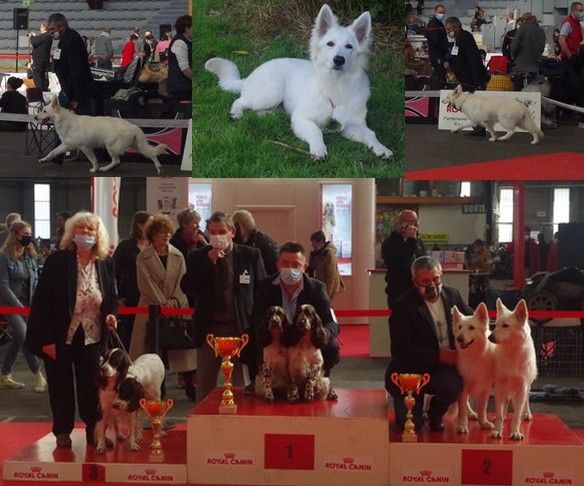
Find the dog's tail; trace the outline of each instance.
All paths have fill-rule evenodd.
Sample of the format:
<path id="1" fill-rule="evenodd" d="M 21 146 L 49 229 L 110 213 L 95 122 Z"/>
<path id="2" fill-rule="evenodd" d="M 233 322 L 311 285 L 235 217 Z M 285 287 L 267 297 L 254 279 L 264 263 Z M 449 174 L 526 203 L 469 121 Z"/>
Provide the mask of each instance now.
<path id="1" fill-rule="evenodd" d="M 222 58 L 210 58 L 205 64 L 205 69 L 210 72 L 214 73 L 219 79 L 219 85 L 223 90 L 238 93 L 240 92 L 243 84 L 238 68 L 233 62 Z"/>
<path id="2" fill-rule="evenodd" d="M 539 139 L 543 138 L 544 134 L 542 130 L 538 128 L 528 108 L 525 107 L 522 123 L 524 129 L 531 133 L 535 140 L 539 141 Z"/>
<path id="3" fill-rule="evenodd" d="M 135 135 L 135 145 L 139 152 L 146 157 L 152 160 L 156 168 L 158 175 L 160 175 L 162 171 L 162 168 L 159 161 L 158 161 L 157 157 L 166 153 L 168 148 L 165 144 L 150 145 L 144 133 L 139 129 Z"/>

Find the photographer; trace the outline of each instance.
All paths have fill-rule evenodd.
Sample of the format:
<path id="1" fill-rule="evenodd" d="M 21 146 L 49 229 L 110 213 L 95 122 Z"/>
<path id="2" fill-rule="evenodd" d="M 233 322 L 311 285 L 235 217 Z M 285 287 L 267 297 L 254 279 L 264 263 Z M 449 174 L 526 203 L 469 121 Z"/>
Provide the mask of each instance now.
<path id="1" fill-rule="evenodd" d="M 32 62 L 32 73 L 35 86 L 43 91 L 49 91 L 49 85 L 47 73 L 50 61 L 50 54 L 52 43 L 52 38 L 50 33 L 48 32 L 46 23 L 42 22 L 40 25 L 40 34 L 38 35 L 31 31 L 27 34 L 32 50 L 31 54 Z"/>
<path id="2" fill-rule="evenodd" d="M 422 242 L 418 237 L 418 229 L 419 225 L 417 213 L 412 210 L 403 210 L 398 215 L 395 224 L 394 229 L 382 244 L 382 257 L 385 263 L 387 270 L 385 279 L 387 284 L 385 291 L 387 295 L 388 306 L 391 308 L 397 298 L 413 286 L 411 271 L 411 266 L 414 260 L 420 256 L 426 255 L 426 250 Z"/>

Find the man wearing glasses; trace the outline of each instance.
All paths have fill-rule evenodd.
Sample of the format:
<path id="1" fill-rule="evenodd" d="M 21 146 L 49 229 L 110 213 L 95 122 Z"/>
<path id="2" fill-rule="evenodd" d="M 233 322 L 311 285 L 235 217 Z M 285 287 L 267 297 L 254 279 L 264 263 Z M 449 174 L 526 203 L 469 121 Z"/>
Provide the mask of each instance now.
<path id="1" fill-rule="evenodd" d="M 395 222 L 394 229 L 382 244 L 382 257 L 386 266 L 387 270 L 385 279 L 387 284 L 385 290 L 387 297 L 388 305 L 391 309 L 398 297 L 412 287 L 411 266 L 416 257 L 425 255 L 426 251 L 422 242 L 418 237 L 418 230 L 419 226 L 418 217 L 415 211 L 411 210 L 404 210 L 399 213 Z"/>
<path id="2" fill-rule="evenodd" d="M 328 343 L 321 351 L 323 356 L 325 376 L 329 376 L 331 368 L 338 363 L 340 347 L 337 338 L 339 331 L 339 326 L 333 313 L 325 285 L 321 282 L 306 275 L 307 261 L 305 250 L 300 243 L 288 241 L 279 247 L 277 265 L 278 273 L 270 275 L 258 285 L 254 300 L 254 321 L 258 330 L 269 306 L 282 306 L 291 325 L 297 309 L 300 305 L 309 304 L 313 306 L 321 319 L 328 336 Z"/>
<path id="3" fill-rule="evenodd" d="M 470 315 L 472 311 L 456 289 L 442 286 L 442 269 L 439 260 L 429 256 L 421 256 L 412 263 L 411 271 L 415 287 L 406 292 L 395 302 L 389 322 L 391 343 L 391 360 L 385 376 L 386 389 L 392 395 L 397 425 L 402 431 L 406 418 L 406 410 L 402 394 L 389 378 L 393 372 L 402 373 L 430 373 L 432 379 L 421 391 L 433 395 L 428 413 L 430 431 L 440 431 L 444 429 L 442 420 L 450 404 L 457 401 L 462 391 L 463 384 L 462 379 L 456 368 L 457 354 L 452 326 L 451 309 L 455 304 L 463 314 Z M 416 402 L 412 411 L 417 429 L 423 426 L 422 412 L 424 399 L 420 397 Z"/>

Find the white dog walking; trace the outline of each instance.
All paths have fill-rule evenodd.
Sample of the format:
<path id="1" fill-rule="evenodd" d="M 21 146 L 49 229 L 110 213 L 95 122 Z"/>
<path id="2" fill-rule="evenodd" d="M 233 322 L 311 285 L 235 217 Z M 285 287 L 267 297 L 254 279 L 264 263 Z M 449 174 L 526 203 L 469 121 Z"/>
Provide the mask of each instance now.
<path id="1" fill-rule="evenodd" d="M 514 412 L 509 439 L 521 441 L 524 437 L 520 430 L 521 419 L 532 420 L 532 415 L 529 404 L 529 394 L 531 386 L 537 375 L 536 355 L 528 318 L 528 312 L 525 300 L 521 299 L 512 312 L 504 306 L 500 299 L 497 299 L 497 316 L 494 330 L 489 337 L 490 341 L 496 344 L 495 351 L 495 405 L 496 411 L 495 428 L 492 433 L 492 438 L 502 438 L 503 423 L 509 400 L 513 405 Z"/>
<path id="2" fill-rule="evenodd" d="M 349 27 L 340 26 L 329 5 L 324 4 L 317 17 L 310 42 L 310 60 L 283 58 L 271 60 L 259 66 L 245 79 L 241 79 L 238 68 L 233 62 L 220 58 L 208 59 L 204 68 L 218 76 L 220 87 L 227 91 L 241 93 L 240 97 L 231 105 L 230 116 L 234 119 L 239 119 L 246 108 L 261 113 L 283 104 L 290 117 L 293 130 L 297 137 L 309 144 L 310 153 L 314 159 L 325 159 L 328 153 L 323 138 L 322 128 L 333 118 L 341 125 L 343 137 L 365 144 L 379 157 L 392 158 L 393 152 L 379 142 L 374 132 L 366 126 L 367 102 L 370 95 L 369 81 L 366 72 L 371 40 L 371 17 L 369 12 L 362 13 Z"/>
<path id="3" fill-rule="evenodd" d="M 127 149 L 134 147 L 143 155 L 153 161 L 158 175 L 162 173 L 162 167 L 157 157 L 165 153 L 168 148 L 162 144 L 154 146 L 150 145 L 145 135 L 139 127 L 123 119 L 111 117 L 95 117 L 78 115 L 60 106 L 57 98 L 53 98 L 49 104 L 44 107 L 42 111 L 35 115 L 35 119 L 45 122 L 51 120 L 62 143 L 38 162 L 48 162 L 57 156 L 76 149 L 81 149 L 92 164 L 91 173 L 98 171 L 104 172 L 121 165 L 120 157 Z M 97 148 L 106 148 L 111 158 L 111 163 L 100 168 L 93 150 Z"/>
<path id="4" fill-rule="evenodd" d="M 478 95 L 463 91 L 459 84 L 443 101 L 452 105 L 469 119 L 468 123 L 454 128 L 451 132 L 456 133 L 464 129 L 480 125 L 485 127 L 490 135 L 489 141 L 506 140 L 510 138 L 518 127 L 527 131 L 533 136 L 532 144 L 537 144 L 544 135 L 535 123 L 528 108 L 519 101 L 492 95 Z M 494 129 L 497 122 L 507 131 L 505 135 L 498 137 Z"/>

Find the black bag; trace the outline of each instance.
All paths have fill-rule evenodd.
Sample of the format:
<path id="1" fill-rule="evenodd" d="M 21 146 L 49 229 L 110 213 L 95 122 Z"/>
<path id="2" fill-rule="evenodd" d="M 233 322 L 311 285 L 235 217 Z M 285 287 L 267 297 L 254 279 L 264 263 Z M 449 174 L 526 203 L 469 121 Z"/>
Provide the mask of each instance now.
<path id="1" fill-rule="evenodd" d="M 158 319 L 158 325 L 153 330 L 156 334 L 157 339 L 155 341 L 159 349 L 165 350 L 172 349 L 193 349 L 195 346 L 189 332 L 190 321 L 174 316 L 161 316 Z"/>

